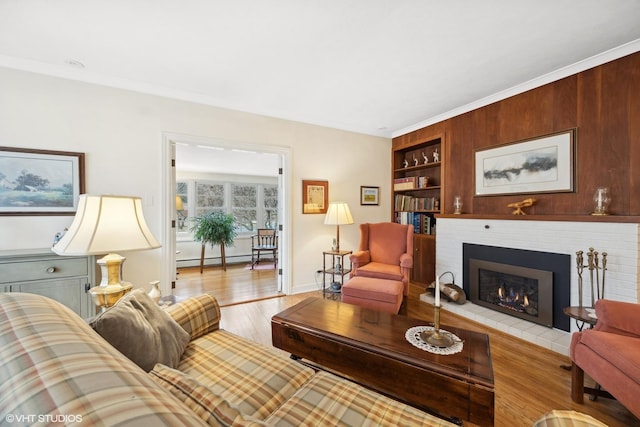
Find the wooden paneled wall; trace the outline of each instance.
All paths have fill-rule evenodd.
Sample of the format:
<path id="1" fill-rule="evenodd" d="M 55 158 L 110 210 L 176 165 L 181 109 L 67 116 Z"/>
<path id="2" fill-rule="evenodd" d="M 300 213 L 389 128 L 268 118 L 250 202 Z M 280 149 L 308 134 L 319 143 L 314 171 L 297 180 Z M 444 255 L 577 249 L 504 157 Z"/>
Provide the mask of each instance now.
<path id="1" fill-rule="evenodd" d="M 452 213 L 452 200 L 455 195 L 462 195 L 464 204 L 464 212 L 476 215 L 509 215 L 512 210 L 505 205 L 531 196 L 537 199 L 536 205 L 526 210 L 531 215 L 588 215 L 593 209 L 593 195 L 597 186 L 608 186 L 612 197 L 610 211 L 617 216 L 640 216 L 640 56 L 639 52 L 455 117 L 395 138 L 394 144 L 405 144 L 422 141 L 426 136 L 445 132 L 446 148 L 443 154 L 444 169 L 442 201 L 443 213 Z M 475 150 L 533 138 L 565 130 L 577 128 L 575 165 L 576 169 L 574 192 L 568 193 L 474 197 L 474 154 Z"/>

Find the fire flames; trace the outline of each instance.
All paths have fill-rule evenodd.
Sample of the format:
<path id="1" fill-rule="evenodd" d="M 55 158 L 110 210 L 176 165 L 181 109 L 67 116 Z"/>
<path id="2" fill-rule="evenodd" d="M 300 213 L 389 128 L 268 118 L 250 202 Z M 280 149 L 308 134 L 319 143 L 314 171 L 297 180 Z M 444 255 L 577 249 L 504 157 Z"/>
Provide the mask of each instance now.
<path id="1" fill-rule="evenodd" d="M 529 301 L 527 295 L 520 291 L 518 291 L 512 287 L 507 290 L 506 291 L 504 285 L 498 288 L 498 294 L 499 300 L 498 305 L 505 308 L 515 311 L 520 312 L 526 312 L 526 309 L 529 305 Z"/>

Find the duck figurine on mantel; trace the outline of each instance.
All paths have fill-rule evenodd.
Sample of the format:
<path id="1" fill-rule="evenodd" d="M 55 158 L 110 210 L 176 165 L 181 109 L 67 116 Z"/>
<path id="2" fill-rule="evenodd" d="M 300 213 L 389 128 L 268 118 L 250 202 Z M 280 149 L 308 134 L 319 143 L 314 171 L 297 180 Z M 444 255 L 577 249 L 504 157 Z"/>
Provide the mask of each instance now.
<path id="1" fill-rule="evenodd" d="M 537 200 L 533 198 L 529 198 L 522 201 L 508 204 L 507 207 L 512 208 L 514 208 L 513 215 L 526 215 L 526 214 L 523 209 L 523 208 L 532 206 L 536 201 Z"/>

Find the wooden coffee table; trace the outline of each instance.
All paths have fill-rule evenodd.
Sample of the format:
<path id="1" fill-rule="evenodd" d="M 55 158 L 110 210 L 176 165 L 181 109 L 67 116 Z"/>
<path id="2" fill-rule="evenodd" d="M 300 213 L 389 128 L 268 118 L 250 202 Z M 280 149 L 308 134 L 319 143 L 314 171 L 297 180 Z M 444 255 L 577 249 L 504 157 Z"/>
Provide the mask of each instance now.
<path id="1" fill-rule="evenodd" d="M 316 298 L 309 298 L 272 317 L 272 338 L 274 346 L 291 353 L 292 357 L 308 360 L 319 366 L 339 373 L 365 386 L 413 406 L 439 415 L 454 421 L 465 420 L 481 426 L 492 426 L 494 421 L 494 388 L 492 364 L 488 335 L 446 326 L 442 328 L 463 339 L 464 345 L 462 352 L 451 355 L 439 355 L 417 348 L 406 340 L 405 334 L 408 329 L 415 326 L 428 326 L 426 322 L 416 319 L 367 309 L 354 305 Z"/>

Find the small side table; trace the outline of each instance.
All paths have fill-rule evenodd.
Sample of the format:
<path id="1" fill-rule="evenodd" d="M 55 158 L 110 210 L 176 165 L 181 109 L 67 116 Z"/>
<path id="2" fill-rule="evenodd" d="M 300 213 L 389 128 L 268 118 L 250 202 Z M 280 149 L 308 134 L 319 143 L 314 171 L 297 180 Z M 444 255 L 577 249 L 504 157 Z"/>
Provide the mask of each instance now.
<path id="1" fill-rule="evenodd" d="M 576 325 L 579 331 L 582 331 L 586 323 L 589 327 L 592 328 L 597 324 L 597 318 L 591 316 L 591 314 L 595 315 L 595 310 L 592 308 L 588 308 L 577 306 L 570 306 L 563 309 L 564 314 L 571 318 L 575 319 Z M 601 386 L 597 383 L 595 383 L 595 387 L 591 389 L 584 387 L 585 394 L 595 389 L 595 392 L 591 394 L 589 398 L 591 401 L 595 401 L 599 395 L 602 396 L 601 391 Z M 571 370 L 571 365 L 567 366 L 560 366 L 564 369 Z"/>
<path id="2" fill-rule="evenodd" d="M 591 308 L 587 309 L 586 307 L 574 306 L 570 306 L 563 309 L 564 314 L 575 320 L 577 326 L 579 331 L 583 331 L 582 330 L 587 323 L 591 329 L 597 322 L 597 318 L 591 316 L 589 315 L 596 312 L 592 311 L 590 312 Z"/>
<path id="3" fill-rule="evenodd" d="M 328 251 L 323 251 L 323 280 L 322 285 L 323 299 L 327 293 L 333 297 L 338 297 L 341 293 L 341 288 L 344 283 L 344 276 L 348 275 L 351 271 L 351 267 L 346 267 L 344 258 L 348 255 L 352 254 L 352 251 L 339 250 L 339 251 L 332 250 Z M 325 283 L 328 275 L 331 279 L 329 284 Z M 335 283 L 339 284 L 339 288 L 331 287 Z M 330 264 L 326 265 L 329 259 Z M 336 268 L 338 264 L 340 267 Z"/>
<path id="4" fill-rule="evenodd" d="M 586 307 L 576 306 L 570 306 L 563 309 L 564 314 L 571 318 L 575 320 L 578 330 L 582 331 L 586 323 L 591 329 L 597 322 L 597 318 L 590 316 L 590 311 L 588 311 Z M 571 365 L 561 365 L 561 368 L 567 370 L 571 370 Z"/>

